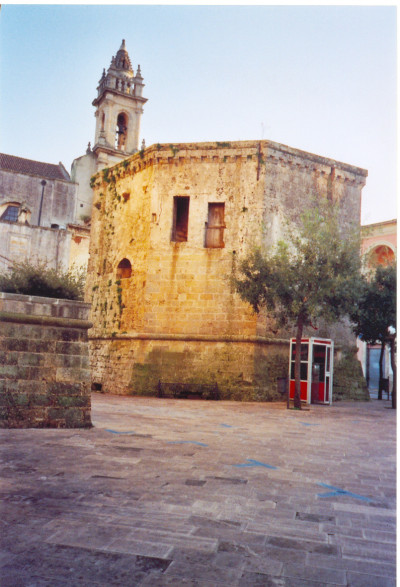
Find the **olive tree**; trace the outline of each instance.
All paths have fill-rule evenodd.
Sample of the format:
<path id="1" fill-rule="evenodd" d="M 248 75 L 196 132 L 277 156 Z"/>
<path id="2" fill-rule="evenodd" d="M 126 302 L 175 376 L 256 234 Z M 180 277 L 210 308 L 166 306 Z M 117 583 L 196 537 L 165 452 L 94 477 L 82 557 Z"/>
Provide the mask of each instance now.
<path id="1" fill-rule="evenodd" d="M 294 407 L 301 410 L 300 389 L 300 347 L 304 329 L 310 326 L 315 326 L 320 318 L 329 323 L 336 321 L 349 312 L 357 295 L 360 270 L 360 251 L 358 233 L 350 229 L 344 231 L 339 218 L 339 209 L 326 200 L 301 215 L 299 226 L 287 230 L 288 236 L 269 249 L 254 248 L 247 257 L 240 260 L 238 264 L 238 272 L 232 278 L 232 283 L 241 298 L 251 304 L 254 311 L 258 314 L 263 307 L 274 317 L 279 328 L 289 324 L 296 327 L 295 383 Z"/>

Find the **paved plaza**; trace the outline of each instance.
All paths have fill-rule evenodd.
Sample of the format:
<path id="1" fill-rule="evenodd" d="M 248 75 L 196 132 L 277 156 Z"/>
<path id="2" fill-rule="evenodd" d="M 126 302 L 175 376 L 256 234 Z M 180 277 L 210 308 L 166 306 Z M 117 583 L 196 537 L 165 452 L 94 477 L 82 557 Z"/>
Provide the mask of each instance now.
<path id="1" fill-rule="evenodd" d="M 331 407 L 313 406 L 301 411 L 287 410 L 285 404 L 243 403 L 92 395 L 92 430 L 1 430 L 2 467 L 1 478 L 1 586 L 165 586 L 304 586 L 333 585 L 360 587 L 387 587 L 395 585 L 395 453 L 396 413 L 388 401 L 340 402 Z"/>

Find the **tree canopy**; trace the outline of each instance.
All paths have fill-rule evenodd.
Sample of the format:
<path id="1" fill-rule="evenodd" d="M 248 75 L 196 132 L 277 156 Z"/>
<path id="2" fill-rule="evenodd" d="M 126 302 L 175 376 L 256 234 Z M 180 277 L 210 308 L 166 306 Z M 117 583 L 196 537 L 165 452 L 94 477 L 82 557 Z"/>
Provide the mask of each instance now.
<path id="1" fill-rule="evenodd" d="M 378 266 L 374 273 L 368 273 L 362 277 L 358 302 L 351 314 L 351 318 L 354 324 L 354 332 L 365 342 L 369 344 L 381 343 L 380 371 L 379 399 L 382 398 L 381 381 L 383 377 L 383 358 L 385 346 L 389 343 L 391 348 L 391 364 L 393 372 L 392 404 L 394 408 L 396 404 L 396 376 L 395 353 L 396 329 L 396 299 L 397 275 L 396 262 L 385 266 Z"/>
<path id="2" fill-rule="evenodd" d="M 357 306 L 352 313 L 351 317 L 355 324 L 354 329 L 355 333 L 364 341 L 370 344 L 383 343 L 387 341 L 390 336 L 396 329 L 396 264 L 394 263 L 387 266 L 378 266 L 372 276 L 368 275 L 363 276 L 362 281 L 362 286 Z"/>
<path id="3" fill-rule="evenodd" d="M 263 306 L 274 317 L 280 327 L 290 323 L 296 326 L 296 348 L 299 349 L 304 327 L 315 326 L 319 319 L 323 318 L 325 322 L 333 322 L 350 311 L 356 294 L 356 285 L 360 270 L 360 252 L 358 234 L 344 234 L 339 217 L 339 210 L 332 202 L 324 201 L 301 215 L 299 227 L 291 227 L 287 239 L 279 241 L 274 247 L 267 250 L 255 249 L 245 258 L 239 262 L 238 273 L 233 279 L 233 284 L 242 299 L 250 303 L 257 314 Z M 300 353 L 296 353 L 294 406 L 301 409 L 300 394 Z"/>

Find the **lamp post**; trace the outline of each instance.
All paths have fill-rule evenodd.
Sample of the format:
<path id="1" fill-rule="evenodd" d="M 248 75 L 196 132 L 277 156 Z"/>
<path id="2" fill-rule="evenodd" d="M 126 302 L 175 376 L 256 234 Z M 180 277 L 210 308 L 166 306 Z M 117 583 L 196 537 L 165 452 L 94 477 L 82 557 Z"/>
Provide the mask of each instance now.
<path id="1" fill-rule="evenodd" d="M 41 219 L 42 209 L 44 194 L 44 189 L 47 182 L 44 180 L 42 180 L 41 183 L 42 187 L 42 191 L 40 204 L 38 220 L 38 226 L 40 226 Z"/>

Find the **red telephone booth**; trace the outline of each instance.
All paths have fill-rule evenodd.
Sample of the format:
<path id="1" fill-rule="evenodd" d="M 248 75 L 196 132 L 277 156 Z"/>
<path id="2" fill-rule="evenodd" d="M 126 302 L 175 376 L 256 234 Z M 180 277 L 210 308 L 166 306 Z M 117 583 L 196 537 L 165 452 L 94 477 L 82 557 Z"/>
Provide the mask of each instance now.
<path id="1" fill-rule="evenodd" d="M 306 338 L 301 340 L 300 391 L 300 400 L 306 403 L 332 404 L 333 357 L 334 342 L 329 339 Z M 290 342 L 289 377 L 289 387 L 290 399 L 294 399 L 295 387 L 295 371 L 296 339 L 292 338 Z"/>

